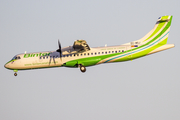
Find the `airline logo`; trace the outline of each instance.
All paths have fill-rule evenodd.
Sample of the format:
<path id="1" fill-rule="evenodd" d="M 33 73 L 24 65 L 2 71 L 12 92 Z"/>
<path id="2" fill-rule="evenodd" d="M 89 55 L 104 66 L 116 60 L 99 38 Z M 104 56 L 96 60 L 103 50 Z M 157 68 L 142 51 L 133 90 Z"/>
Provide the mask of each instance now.
<path id="1" fill-rule="evenodd" d="M 40 56 L 38 57 L 43 56 L 48 56 L 52 53 L 50 52 L 48 53 L 36 53 L 24 54 L 24 58 L 35 57 L 37 57 Z"/>

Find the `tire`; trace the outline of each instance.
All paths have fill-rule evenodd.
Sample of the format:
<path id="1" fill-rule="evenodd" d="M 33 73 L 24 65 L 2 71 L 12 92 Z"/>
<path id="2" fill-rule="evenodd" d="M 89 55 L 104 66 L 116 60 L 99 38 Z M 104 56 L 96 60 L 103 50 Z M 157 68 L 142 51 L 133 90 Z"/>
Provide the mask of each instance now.
<path id="1" fill-rule="evenodd" d="M 82 65 L 80 65 L 80 69 L 82 73 L 83 71 L 83 74 L 86 70 L 86 68 Z"/>
<path id="2" fill-rule="evenodd" d="M 14 76 L 17 76 L 17 73 L 14 73 Z"/>

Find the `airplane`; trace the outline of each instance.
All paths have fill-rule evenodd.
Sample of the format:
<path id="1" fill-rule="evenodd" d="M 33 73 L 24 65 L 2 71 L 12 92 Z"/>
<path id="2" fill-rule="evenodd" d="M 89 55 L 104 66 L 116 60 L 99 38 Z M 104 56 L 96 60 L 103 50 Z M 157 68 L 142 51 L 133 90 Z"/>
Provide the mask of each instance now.
<path id="1" fill-rule="evenodd" d="M 67 47 L 61 48 L 61 45 L 58 39 L 58 43 L 59 48 L 55 51 L 36 52 L 30 53 L 17 54 L 8 62 L 4 65 L 5 68 L 15 71 L 14 76 L 18 76 L 17 75 L 18 70 L 37 69 L 44 68 L 61 67 L 65 67 L 80 68 L 80 71 L 84 73 L 86 71 L 86 67 L 96 65 L 103 63 L 120 62 L 132 60 L 148 55 L 168 49 L 173 48 L 175 44 L 167 44 L 167 41 L 169 34 L 172 18 L 174 16 L 168 15 L 165 16 L 159 17 L 153 29 L 142 38 L 138 40 L 124 44 L 115 46 L 109 46 L 105 45 L 104 47 L 96 47 L 90 48 L 86 41 L 84 40 L 75 40 L 73 45 Z"/>

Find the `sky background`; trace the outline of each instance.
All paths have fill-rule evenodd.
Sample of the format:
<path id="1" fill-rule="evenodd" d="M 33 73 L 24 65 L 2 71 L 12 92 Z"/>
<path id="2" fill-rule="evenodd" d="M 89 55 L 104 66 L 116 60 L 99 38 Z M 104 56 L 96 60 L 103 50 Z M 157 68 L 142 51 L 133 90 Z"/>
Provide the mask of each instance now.
<path id="1" fill-rule="evenodd" d="M 180 59 L 179 55 L 180 47 L 179 48 L 180 40 L 179 34 L 180 28 L 180 12 L 180 0 L 153 0 L 149 1 L 141 0 L 66 0 L 33 0 L 29 1 L 19 0 L 0 0 L 0 52 L 1 56 L 0 69 L 0 120 L 180 120 L 180 90 L 179 63 Z M 164 15 L 173 15 L 172 23 L 168 41 L 169 44 L 174 43 L 176 47 L 171 49 L 131 61 L 118 63 L 101 64 L 96 66 L 88 67 L 86 73 L 81 73 L 78 68 L 55 68 L 35 70 L 18 71 L 18 76 L 14 77 L 14 72 L 4 68 L 4 64 L 10 60 L 17 54 L 26 52 L 34 52 L 56 50 L 58 46 L 57 42 L 59 38 L 63 47 L 73 45 L 74 40 L 79 39 L 85 39 L 90 47 L 95 47 L 107 45 L 107 46 L 118 45 L 133 41 L 141 38 L 153 28 L 158 18 Z"/>

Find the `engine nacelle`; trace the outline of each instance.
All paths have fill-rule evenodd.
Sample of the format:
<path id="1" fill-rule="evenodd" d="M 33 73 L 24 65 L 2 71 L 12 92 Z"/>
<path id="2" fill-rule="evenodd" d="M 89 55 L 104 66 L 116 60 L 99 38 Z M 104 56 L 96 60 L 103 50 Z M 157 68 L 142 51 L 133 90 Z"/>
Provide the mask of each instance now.
<path id="1" fill-rule="evenodd" d="M 73 45 L 73 48 L 76 50 L 90 50 L 90 49 L 86 41 L 84 40 L 76 40 Z"/>

